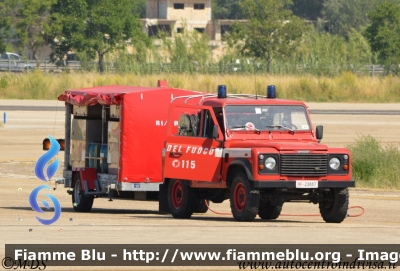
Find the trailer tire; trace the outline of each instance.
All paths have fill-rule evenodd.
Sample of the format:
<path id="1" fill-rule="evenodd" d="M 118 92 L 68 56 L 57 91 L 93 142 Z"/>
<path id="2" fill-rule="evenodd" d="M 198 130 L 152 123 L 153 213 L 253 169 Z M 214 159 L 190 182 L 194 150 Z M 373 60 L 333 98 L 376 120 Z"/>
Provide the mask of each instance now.
<path id="1" fill-rule="evenodd" d="M 208 209 L 208 208 L 205 202 L 205 199 L 197 199 L 196 202 L 197 200 L 195 208 L 194 213 L 207 213 Z M 210 202 L 208 199 L 207 202 L 208 206 L 210 203 Z"/>
<path id="2" fill-rule="evenodd" d="M 230 189 L 230 204 L 232 213 L 235 220 L 240 221 L 246 221 L 250 222 L 254 220 L 258 212 L 259 205 L 260 199 L 260 194 L 259 190 L 253 188 L 252 184 L 245 173 L 242 171 L 238 171 L 233 179 Z"/>
<path id="3" fill-rule="evenodd" d="M 340 223 L 347 217 L 347 213 L 349 200 L 349 195 L 348 188 L 331 188 L 329 191 L 323 192 L 324 201 L 319 203 L 319 207 L 321 215 L 325 222 L 330 223 Z"/>
<path id="4" fill-rule="evenodd" d="M 259 217 L 262 219 L 274 219 L 278 218 L 282 210 L 283 203 L 280 205 L 275 205 L 271 202 L 270 201 L 266 201 L 264 202 L 260 202 L 258 213 Z"/>
<path id="5" fill-rule="evenodd" d="M 194 211 L 196 207 L 197 200 L 196 199 L 196 191 L 192 188 L 184 183 L 183 181 L 177 180 L 170 180 L 168 187 L 168 202 L 169 208 L 171 213 L 174 218 L 183 219 L 190 218 Z"/>
<path id="6" fill-rule="evenodd" d="M 72 199 L 73 209 L 77 212 L 90 212 L 92 208 L 94 199 L 93 195 L 89 196 L 85 196 L 81 187 L 81 182 L 79 173 L 76 173 L 74 179 L 74 189 L 72 195 Z"/>

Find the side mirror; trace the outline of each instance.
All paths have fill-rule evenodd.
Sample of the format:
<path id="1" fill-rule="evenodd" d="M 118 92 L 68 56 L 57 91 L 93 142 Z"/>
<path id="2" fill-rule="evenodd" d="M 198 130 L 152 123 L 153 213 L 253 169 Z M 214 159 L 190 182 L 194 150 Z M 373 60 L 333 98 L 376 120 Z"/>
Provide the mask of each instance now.
<path id="1" fill-rule="evenodd" d="M 316 127 L 316 137 L 319 142 L 323 137 L 323 126 L 320 125 Z"/>
<path id="2" fill-rule="evenodd" d="M 218 137 L 218 125 L 214 125 L 212 134 L 212 138 L 217 139 Z"/>

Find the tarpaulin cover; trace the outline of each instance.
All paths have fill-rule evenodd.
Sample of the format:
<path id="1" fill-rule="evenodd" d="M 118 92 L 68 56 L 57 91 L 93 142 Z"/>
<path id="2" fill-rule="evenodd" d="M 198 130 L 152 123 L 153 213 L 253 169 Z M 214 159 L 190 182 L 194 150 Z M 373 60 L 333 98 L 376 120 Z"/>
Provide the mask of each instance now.
<path id="1" fill-rule="evenodd" d="M 73 105 L 84 106 L 91 106 L 96 104 L 107 105 L 117 105 L 121 104 L 123 96 L 128 93 L 133 92 L 150 90 L 155 88 L 143 87 L 121 86 L 112 85 L 110 86 L 104 86 L 72 90 L 68 90 L 63 94 L 58 97 L 58 100 L 67 102 Z"/>
<path id="2" fill-rule="evenodd" d="M 58 97 L 59 101 L 63 101 L 76 106 L 92 106 L 97 104 L 106 105 L 121 105 L 121 116 L 119 120 L 121 128 L 119 142 L 119 164 L 118 181 L 134 183 L 147 182 L 162 182 L 162 151 L 166 137 L 166 127 L 168 119 L 168 113 L 171 100 L 176 97 L 198 94 L 200 92 L 170 88 L 165 83 L 163 87 L 143 87 L 121 86 L 105 86 L 71 90 L 67 91 Z M 176 115 L 174 121 L 175 127 L 180 115 Z"/>
<path id="3" fill-rule="evenodd" d="M 120 166 L 119 181 L 124 182 L 162 182 L 162 151 L 166 137 L 166 128 L 170 103 L 172 98 L 180 96 L 195 95 L 200 93 L 181 89 L 167 88 L 158 88 L 150 90 L 126 94 L 123 98 L 122 105 L 121 127 Z M 180 115 L 176 115 L 174 121 L 176 127 Z"/>

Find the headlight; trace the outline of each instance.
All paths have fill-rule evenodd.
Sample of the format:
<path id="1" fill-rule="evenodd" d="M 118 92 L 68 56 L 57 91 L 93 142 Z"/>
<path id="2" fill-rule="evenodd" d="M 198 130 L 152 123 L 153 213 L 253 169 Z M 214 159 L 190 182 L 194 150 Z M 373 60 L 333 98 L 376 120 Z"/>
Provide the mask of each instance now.
<path id="1" fill-rule="evenodd" d="M 330 169 L 331 168 L 335 170 L 339 170 L 338 169 L 340 166 L 340 160 L 338 158 L 334 157 L 335 158 L 331 158 L 329 162 Z"/>
<path id="2" fill-rule="evenodd" d="M 272 170 L 276 167 L 276 162 L 275 158 L 271 157 L 268 157 L 265 161 L 265 166 L 267 169 Z"/>

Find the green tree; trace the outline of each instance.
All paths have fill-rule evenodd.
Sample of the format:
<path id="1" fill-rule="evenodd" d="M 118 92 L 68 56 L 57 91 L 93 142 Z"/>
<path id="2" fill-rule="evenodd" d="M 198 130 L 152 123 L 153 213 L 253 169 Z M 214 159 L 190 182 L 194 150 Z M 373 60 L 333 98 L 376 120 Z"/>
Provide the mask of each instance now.
<path id="1" fill-rule="evenodd" d="M 149 42 L 148 38 L 141 30 L 141 24 L 138 16 L 132 13 L 132 9 L 126 7 L 133 7 L 137 0 L 121 0 L 117 1 L 109 0 L 58 0 L 53 7 L 53 23 L 52 27 L 56 38 L 53 44 L 54 51 L 60 56 L 65 55 L 67 51 L 72 50 L 83 53 L 92 58 L 97 57 L 100 72 L 104 72 L 104 57 L 108 53 L 118 49 L 125 49 L 127 45 L 136 45 Z"/>
<path id="2" fill-rule="evenodd" d="M 240 0 L 213 0 L 212 5 L 212 15 L 213 19 L 242 19 L 244 18 L 240 8 L 239 5 Z"/>
<path id="3" fill-rule="evenodd" d="M 161 37 L 163 41 L 162 52 L 168 57 L 170 62 L 177 64 L 182 64 L 191 63 L 196 66 L 201 65 L 210 60 L 211 56 L 209 47 L 208 45 L 209 39 L 208 35 L 194 31 L 183 31 L 183 33 L 174 32 L 174 39 L 171 39 L 164 35 Z"/>
<path id="4" fill-rule="evenodd" d="M 390 65 L 391 64 L 400 64 L 400 5 L 389 2 L 385 2 L 372 11 L 368 14 L 368 18 L 371 20 L 371 25 L 366 28 L 365 35 L 371 47 L 372 51 L 378 53 L 378 58 L 382 63 Z"/>
<path id="5" fill-rule="evenodd" d="M 4 41 L 4 39 L 8 38 L 10 34 L 10 28 L 12 25 L 12 8 L 11 4 L 9 0 L 0 0 L 0 53 L 2 53 L 6 51 L 6 44 Z"/>
<path id="6" fill-rule="evenodd" d="M 304 34 L 302 43 L 296 50 L 296 57 L 300 62 L 302 64 L 310 64 L 312 68 L 319 69 L 319 73 L 324 72 L 319 68 L 322 67 L 332 70 L 334 66 L 346 66 L 350 64 L 356 66 L 370 64 L 372 60 L 372 53 L 369 45 L 366 39 L 358 32 L 354 29 L 350 31 L 348 42 L 345 38 L 338 35 L 332 35 L 326 32 L 319 32 L 310 27 L 309 31 Z"/>
<path id="7" fill-rule="evenodd" d="M 232 31 L 227 38 L 228 44 L 232 47 L 234 47 L 244 56 L 268 61 L 267 70 L 270 71 L 271 63 L 275 56 L 283 57 L 291 55 L 302 37 L 302 33 L 306 28 L 304 22 L 292 14 L 290 10 L 286 8 L 291 2 L 282 0 L 240 0 L 240 7 L 244 15 L 249 21 L 245 23 L 237 22 L 233 24 Z"/>
<path id="8" fill-rule="evenodd" d="M 369 20 L 366 14 L 374 9 L 385 1 L 388 1 L 386 0 L 325 0 L 323 11 L 323 18 L 328 21 L 329 20 L 331 33 L 338 34 L 347 38 L 347 35 L 351 29 L 355 29 L 359 31 L 366 27 L 369 23 Z M 389 0 L 390 2 L 395 3 L 400 3 L 400 0 Z"/>
<path id="9" fill-rule="evenodd" d="M 142 18 L 146 18 L 146 0 L 137 0 L 132 2 L 132 13 L 136 15 L 137 17 Z"/>
<path id="10" fill-rule="evenodd" d="M 37 59 L 37 65 L 39 65 L 39 59 L 37 54 L 43 47 L 45 45 L 49 43 L 50 25 L 51 18 L 50 13 L 51 7 L 55 0 L 18 0 L 16 7 L 16 35 L 19 39 L 18 45 L 21 50 L 25 46 L 32 51 L 34 59 Z"/>
<path id="11" fill-rule="evenodd" d="M 293 0 L 293 5 L 291 9 L 294 15 L 295 15 L 301 18 L 309 20 L 317 20 L 317 19 L 322 17 L 322 10 L 325 0 Z"/>

